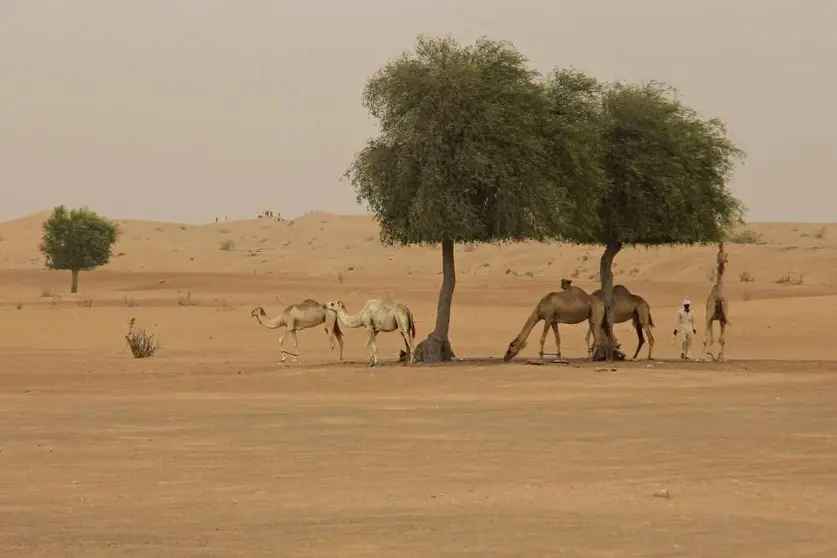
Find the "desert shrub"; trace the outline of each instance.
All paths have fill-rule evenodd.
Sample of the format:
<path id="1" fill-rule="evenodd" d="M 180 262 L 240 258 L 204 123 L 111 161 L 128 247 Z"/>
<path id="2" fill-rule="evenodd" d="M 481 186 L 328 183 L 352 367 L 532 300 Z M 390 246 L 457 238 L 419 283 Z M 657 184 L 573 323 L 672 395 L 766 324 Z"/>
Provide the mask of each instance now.
<path id="1" fill-rule="evenodd" d="M 817 239 L 821 239 L 825 238 L 826 234 L 826 227 L 824 226 L 819 229 L 813 234 L 813 237 Z"/>
<path id="2" fill-rule="evenodd" d="M 90 295 L 85 293 L 85 294 L 81 299 L 77 301 L 77 305 L 81 307 L 86 307 L 88 308 L 93 306 L 95 299 Z"/>
<path id="3" fill-rule="evenodd" d="M 742 271 L 739 275 L 739 278 L 741 282 L 753 282 L 754 278 L 750 273 L 746 271 Z"/>
<path id="4" fill-rule="evenodd" d="M 136 302 L 134 298 L 127 295 L 125 295 L 123 301 L 124 306 L 129 307 L 134 307 L 136 306 Z"/>
<path id="5" fill-rule="evenodd" d="M 231 251 L 235 249 L 235 244 L 232 240 L 228 239 L 226 239 L 220 242 L 220 249 L 223 251 Z"/>
<path id="6" fill-rule="evenodd" d="M 127 343 L 131 351 L 134 358 L 147 358 L 153 356 L 160 347 L 159 343 L 153 334 L 148 332 L 143 328 L 136 327 L 136 318 L 132 317 L 129 323 L 129 330 L 125 337 Z"/>
<path id="7" fill-rule="evenodd" d="M 762 235 L 748 228 L 731 234 L 729 240 L 729 242 L 736 244 L 765 244 Z"/>
<path id="8" fill-rule="evenodd" d="M 180 293 L 177 299 L 177 306 L 197 306 L 199 302 L 191 298 L 191 291 L 184 294 Z"/>
<path id="9" fill-rule="evenodd" d="M 800 285 L 803 284 L 804 279 L 804 275 L 797 273 L 789 272 L 777 278 L 776 283 L 779 284 Z"/>
<path id="10" fill-rule="evenodd" d="M 21 302 L 17 302 L 19 303 L 16 303 L 16 308 L 17 310 L 21 310 L 23 308 L 23 304 Z"/>

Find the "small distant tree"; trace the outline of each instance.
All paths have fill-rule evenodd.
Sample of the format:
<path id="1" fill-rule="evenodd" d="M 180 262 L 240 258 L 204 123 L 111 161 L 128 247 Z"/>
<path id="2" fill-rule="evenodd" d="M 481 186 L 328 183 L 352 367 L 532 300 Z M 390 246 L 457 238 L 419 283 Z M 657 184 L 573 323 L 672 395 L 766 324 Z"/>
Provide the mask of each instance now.
<path id="1" fill-rule="evenodd" d="M 613 324 L 612 290 L 613 286 L 612 266 L 615 256 L 627 245 L 653 246 L 706 244 L 722 241 L 732 227 L 742 222 L 743 205 L 733 197 L 727 186 L 737 161 L 743 159 L 744 153 L 728 138 L 724 123 L 717 119 L 704 119 L 676 98 L 674 89 L 655 82 L 641 85 L 612 84 L 605 86 L 589 84 L 589 92 L 599 91 L 601 101 L 599 113 L 587 121 L 588 133 L 598 135 L 601 142 L 598 153 L 601 181 L 589 198 L 594 201 L 593 221 L 589 215 L 580 215 L 584 226 L 571 227 L 567 240 L 587 244 L 603 244 L 605 249 L 600 262 L 600 280 L 609 318 L 608 323 Z"/>
<path id="2" fill-rule="evenodd" d="M 383 67 L 366 83 L 363 102 L 379 123 L 380 133 L 359 152 L 347 172 L 360 201 L 365 201 L 379 221 L 381 242 L 391 245 L 441 245 L 443 277 L 434 329 L 417 349 L 417 361 L 449 360 L 454 354 L 448 338 L 455 281 L 454 244 L 542 239 L 560 228 L 567 204 L 563 189 L 553 187 L 549 175 L 548 145 L 543 132 L 548 121 L 545 98 L 537 73 L 527 67 L 527 61 L 510 43 L 481 39 L 471 46 L 461 46 L 451 39 L 419 37 L 415 53 L 407 53 Z"/>
<path id="3" fill-rule="evenodd" d="M 72 271 L 71 293 L 77 293 L 79 272 L 102 266 L 109 262 L 112 252 L 112 247 L 119 235 L 118 225 L 86 208 L 68 210 L 62 205 L 55 208 L 52 214 L 42 225 L 42 241 L 39 248 L 46 258 L 46 265 L 51 269 Z"/>

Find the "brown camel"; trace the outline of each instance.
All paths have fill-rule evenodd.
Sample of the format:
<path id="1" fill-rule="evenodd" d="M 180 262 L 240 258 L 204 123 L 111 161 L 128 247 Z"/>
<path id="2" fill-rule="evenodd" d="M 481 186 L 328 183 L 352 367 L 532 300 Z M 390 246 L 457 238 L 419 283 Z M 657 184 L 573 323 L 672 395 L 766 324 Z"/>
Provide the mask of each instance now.
<path id="1" fill-rule="evenodd" d="M 271 329 L 286 327 L 286 331 L 292 336 L 294 343 L 294 353 L 285 351 L 284 335 L 279 338 L 279 342 L 282 349 L 280 362 L 285 362 L 287 354 L 293 355 L 295 362 L 299 360 L 299 347 L 297 335 L 297 331 L 325 324 L 325 330 L 331 345 L 330 350 L 334 351 L 335 339 L 339 345 L 339 359 L 343 360 L 343 336 L 335 312 L 325 309 L 322 304 L 312 299 L 306 299 L 301 302 L 287 306 L 279 316 L 270 318 L 262 307 L 257 307 L 252 310 L 251 317 L 255 317 L 262 326 Z"/>
<path id="2" fill-rule="evenodd" d="M 724 362 L 725 336 L 725 328 L 732 323 L 728 321 L 728 304 L 723 291 L 723 279 L 728 258 L 727 254 L 724 249 L 724 243 L 720 241 L 717 259 L 716 280 L 707 298 L 706 305 L 706 327 L 701 360 L 706 361 L 710 359 Z M 713 323 L 716 319 L 719 323 L 720 329 L 718 338 L 719 350 L 717 358 L 708 350 L 714 345 L 713 332 Z"/>
<path id="3" fill-rule="evenodd" d="M 654 325 L 649 306 L 645 299 L 631 292 L 622 284 L 613 286 L 614 324 L 621 323 L 631 320 L 637 333 L 638 343 L 633 359 L 635 360 L 645 341 L 643 330 L 647 336 L 649 346 L 647 360 L 652 360 L 652 352 L 655 340 L 651 331 Z M 593 332 L 589 328 L 585 338 L 588 351 L 592 351 L 590 344 L 590 338 Z M 604 296 L 602 290 L 598 289 L 590 295 L 603 300 Z"/>
<path id="4" fill-rule="evenodd" d="M 561 359 L 561 347 L 558 323 L 577 324 L 587 320 L 593 332 L 593 341 L 594 355 L 600 343 L 600 335 L 605 322 L 605 305 L 600 299 L 592 296 L 579 287 L 572 286 L 570 280 L 562 279 L 562 291 L 548 293 L 541 299 L 526 321 L 522 329 L 515 339 L 511 342 L 504 356 L 504 361 L 508 361 L 518 354 L 526 345 L 526 340 L 537 323 L 544 320 L 544 326 L 540 341 L 540 348 L 539 355 L 543 358 L 545 341 L 549 328 L 553 329 L 556 345 L 556 356 Z"/>

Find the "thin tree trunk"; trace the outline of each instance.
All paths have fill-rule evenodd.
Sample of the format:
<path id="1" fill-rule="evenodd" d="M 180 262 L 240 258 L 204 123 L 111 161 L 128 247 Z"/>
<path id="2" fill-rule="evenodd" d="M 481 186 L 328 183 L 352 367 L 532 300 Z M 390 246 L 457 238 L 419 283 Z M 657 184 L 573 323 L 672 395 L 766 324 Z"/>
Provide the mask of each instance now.
<path id="1" fill-rule="evenodd" d="M 71 288 L 71 293 L 77 293 L 78 287 L 79 270 L 71 270 L 72 277 Z"/>
<path id="2" fill-rule="evenodd" d="M 443 279 L 438 300 L 436 321 L 434 331 L 429 334 L 427 338 L 416 346 L 416 362 L 437 362 L 451 360 L 455 355 L 450 345 L 449 334 L 452 302 L 456 279 L 454 244 L 453 240 L 443 240 L 442 245 L 442 259 Z"/>
<path id="3" fill-rule="evenodd" d="M 612 267 L 615 257 L 622 248 L 621 242 L 612 242 L 606 244 L 605 250 L 600 261 L 600 279 L 603 298 L 605 302 L 606 322 L 604 333 L 606 337 L 607 348 L 606 353 L 608 360 L 612 360 L 615 341 L 615 337 L 613 333 L 614 318 L 613 293 L 613 278 Z"/>

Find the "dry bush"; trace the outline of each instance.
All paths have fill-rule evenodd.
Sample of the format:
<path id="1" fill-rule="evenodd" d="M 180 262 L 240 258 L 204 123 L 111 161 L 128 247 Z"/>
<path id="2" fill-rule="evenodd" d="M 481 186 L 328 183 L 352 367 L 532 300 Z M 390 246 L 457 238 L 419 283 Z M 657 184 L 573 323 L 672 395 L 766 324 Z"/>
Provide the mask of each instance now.
<path id="1" fill-rule="evenodd" d="M 41 291 L 41 297 L 44 298 L 54 298 L 55 294 L 53 290 L 49 287 L 44 287 Z"/>
<path id="2" fill-rule="evenodd" d="M 789 272 L 777 278 L 776 283 L 778 284 L 799 285 L 803 284 L 804 278 L 803 274 L 797 273 Z"/>
<path id="3" fill-rule="evenodd" d="M 19 303 L 16 303 L 16 308 L 17 310 L 21 310 L 23 308 L 23 304 L 21 302 L 17 302 Z"/>
<path id="4" fill-rule="evenodd" d="M 160 347 L 159 343 L 153 334 L 148 332 L 143 328 L 136 328 L 136 318 L 132 317 L 129 323 L 129 330 L 125 338 L 134 358 L 147 358 L 153 356 Z"/>
<path id="5" fill-rule="evenodd" d="M 177 305 L 182 307 L 185 306 L 198 306 L 199 302 L 191 297 L 191 292 L 187 292 L 186 294 L 179 293 L 177 300 Z"/>
<path id="6" fill-rule="evenodd" d="M 739 278 L 741 282 L 752 282 L 754 281 L 754 277 L 747 271 L 743 271 L 739 274 Z"/>
<path id="7" fill-rule="evenodd" d="M 819 229 L 813 234 L 813 237 L 817 239 L 821 239 L 825 238 L 827 230 L 825 226 L 824 226 Z"/>
<path id="8" fill-rule="evenodd" d="M 235 243 L 230 239 L 226 239 L 220 242 L 220 250 L 225 251 L 233 251 L 235 248 Z"/>
<path id="9" fill-rule="evenodd" d="M 127 307 L 134 307 L 136 306 L 136 302 L 134 298 L 132 297 L 128 297 L 128 295 L 125 295 L 123 301 L 123 305 Z"/>
<path id="10" fill-rule="evenodd" d="M 81 307 L 86 307 L 88 308 L 93 306 L 95 299 L 91 296 L 89 294 L 85 293 L 81 299 L 77 301 L 77 305 Z"/>
<path id="11" fill-rule="evenodd" d="M 761 234 L 760 234 L 748 228 L 736 232 L 731 235 L 728 241 L 734 244 L 765 244 Z"/>
<path id="12" fill-rule="evenodd" d="M 343 273 L 342 272 L 337 274 L 337 281 L 340 283 L 344 283 L 345 279 L 345 277 Z"/>

